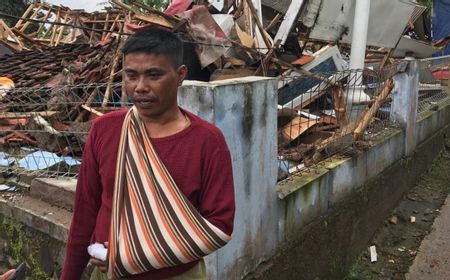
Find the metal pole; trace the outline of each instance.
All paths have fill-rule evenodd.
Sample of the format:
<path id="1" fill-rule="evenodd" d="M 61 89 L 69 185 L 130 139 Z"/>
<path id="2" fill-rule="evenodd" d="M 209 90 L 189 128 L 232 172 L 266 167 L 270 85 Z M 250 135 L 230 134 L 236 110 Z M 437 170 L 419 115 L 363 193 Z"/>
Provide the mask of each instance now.
<path id="1" fill-rule="evenodd" d="M 370 0 L 354 0 L 356 1 L 354 22 L 353 26 L 352 39 L 351 50 L 350 65 L 351 69 L 363 69 L 364 65 L 366 50 L 367 37 L 369 21 L 370 9 Z"/>

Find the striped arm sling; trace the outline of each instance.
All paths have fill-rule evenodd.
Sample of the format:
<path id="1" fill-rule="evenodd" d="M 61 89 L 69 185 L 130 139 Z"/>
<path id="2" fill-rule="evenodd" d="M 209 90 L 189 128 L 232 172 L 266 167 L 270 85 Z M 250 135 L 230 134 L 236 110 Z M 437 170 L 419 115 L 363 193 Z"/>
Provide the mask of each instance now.
<path id="1" fill-rule="evenodd" d="M 139 118 L 136 108 L 132 107 L 126 115 L 122 129 L 117 162 L 108 255 L 108 278 L 112 279 L 125 277 L 157 269 L 174 266 L 198 260 L 225 245 L 232 238 L 203 218 L 178 188 L 153 148 L 143 122 Z"/>

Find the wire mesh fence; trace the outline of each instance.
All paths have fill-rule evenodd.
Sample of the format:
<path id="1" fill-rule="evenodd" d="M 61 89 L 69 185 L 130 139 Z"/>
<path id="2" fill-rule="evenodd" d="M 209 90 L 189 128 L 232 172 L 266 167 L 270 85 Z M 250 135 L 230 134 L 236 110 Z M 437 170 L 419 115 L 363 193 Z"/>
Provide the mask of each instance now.
<path id="1" fill-rule="evenodd" d="M 436 110 L 441 103 L 447 102 L 450 98 L 449 70 L 450 60 L 450 56 L 443 56 L 426 59 L 419 60 L 419 85 L 418 116 L 428 111 Z"/>
<path id="2" fill-rule="evenodd" d="M 280 78 L 278 101 L 278 143 L 279 161 L 278 179 L 282 180 L 293 174 L 310 167 L 336 154 L 346 154 L 356 148 L 366 148 L 369 144 L 372 137 L 387 128 L 393 125 L 390 120 L 391 100 L 390 94 L 393 88 L 392 76 L 399 71 L 395 65 L 383 71 L 361 70 L 350 70 L 334 72 L 320 72 L 319 77 L 310 75 L 285 76 Z"/>
<path id="3" fill-rule="evenodd" d="M 298 171 L 313 165 L 338 153 L 344 154 L 356 148 L 365 148 L 374 135 L 392 125 L 389 119 L 390 113 L 391 92 L 393 85 L 391 78 L 398 69 L 394 67 L 381 71 L 370 70 L 325 72 L 303 75 L 288 72 L 279 79 L 278 111 L 279 179 L 283 179 Z M 60 176 L 77 177 L 82 154 L 93 118 L 113 110 L 131 105 L 128 99 L 124 101 L 121 84 L 90 84 L 88 85 L 62 86 L 51 88 L 23 88 L 0 92 L 0 169 L 4 177 L 25 174 L 35 177 L 51 177 Z"/>
<path id="4" fill-rule="evenodd" d="M 50 177 L 61 176 L 76 177 L 81 163 L 81 157 L 93 116 L 98 116 L 126 105 L 127 100 L 121 100 L 122 84 L 92 84 L 88 85 L 64 86 L 37 89 L 31 88 L 24 88 L 14 89 L 1 93 L 0 110 L 0 167 L 3 177 L 15 176 L 23 174 L 35 177 Z"/>

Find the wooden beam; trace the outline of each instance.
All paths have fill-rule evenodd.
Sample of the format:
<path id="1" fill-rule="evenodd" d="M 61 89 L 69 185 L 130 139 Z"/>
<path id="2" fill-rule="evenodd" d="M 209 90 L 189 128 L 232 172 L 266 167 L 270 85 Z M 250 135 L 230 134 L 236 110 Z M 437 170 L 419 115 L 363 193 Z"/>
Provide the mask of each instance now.
<path id="1" fill-rule="evenodd" d="M 83 105 L 80 106 L 87 111 L 88 111 L 98 116 L 100 116 L 104 115 L 104 114 L 90 107 L 87 107 L 89 106 L 83 104 Z"/>
<path id="2" fill-rule="evenodd" d="M 96 31 L 92 30 L 90 34 L 90 36 L 89 41 L 92 42 L 94 38 L 95 32 Z M 94 17 L 94 23 L 92 27 L 92 29 L 97 29 L 96 28 L 96 24 L 97 26 L 96 20 L 97 16 L 95 14 Z"/>
<path id="3" fill-rule="evenodd" d="M 107 13 L 106 16 L 105 23 L 104 21 L 103 31 L 101 35 L 101 41 L 103 41 L 104 40 L 106 35 L 108 34 L 104 32 L 108 30 L 109 18 L 109 13 Z"/>
<path id="4" fill-rule="evenodd" d="M 52 32 L 50 40 L 50 46 L 54 46 L 55 38 L 56 40 L 57 29 L 57 25 L 53 24 L 52 27 Z M 58 23 L 60 22 L 61 16 L 61 9 L 58 9 L 57 16 L 55 22 Z"/>
<path id="5" fill-rule="evenodd" d="M 31 12 L 35 5 L 35 3 L 33 3 L 29 5 L 26 10 L 22 16 L 22 18 L 27 18 L 29 13 Z M 14 27 L 19 30 L 20 30 L 21 25 L 22 25 L 24 20 L 22 19 L 20 19 L 16 24 Z"/>
<path id="6" fill-rule="evenodd" d="M 43 117 L 51 117 L 59 113 L 58 111 L 41 111 L 39 112 L 0 112 L 0 119 L 10 119 L 29 118 L 37 115 Z"/>
<path id="7" fill-rule="evenodd" d="M 366 111 L 364 113 L 357 125 L 354 131 L 354 140 L 360 140 L 364 132 L 377 111 L 384 102 L 384 101 L 389 95 L 394 87 L 394 83 L 393 79 L 388 79 L 385 83 L 384 87 L 381 92 L 377 97 L 375 100 L 374 104 Z"/>
<path id="8" fill-rule="evenodd" d="M 342 87 L 338 87 L 334 86 L 335 87 L 331 87 L 333 101 L 334 109 L 336 113 L 337 122 L 340 128 L 348 124 L 348 121 L 346 109 L 346 97 L 343 91 Z"/>
<path id="9" fill-rule="evenodd" d="M 120 14 L 116 16 L 115 20 L 111 26 L 108 33 L 106 35 L 104 39 L 105 40 L 109 39 L 111 36 L 113 30 L 114 32 L 114 30 L 117 24 L 118 25 L 120 26 L 119 20 L 120 16 Z"/>
<path id="10" fill-rule="evenodd" d="M 170 29 L 174 28 L 174 24 L 173 24 L 167 20 L 161 17 L 154 15 L 135 14 L 134 17 L 136 19 L 147 22 L 148 23 L 152 23 L 163 27 L 170 28 Z"/>
<path id="11" fill-rule="evenodd" d="M 257 12 L 251 0 L 246 0 L 249 8 L 250 8 L 251 14 L 253 18 L 254 22 L 255 21 L 258 28 L 262 37 L 267 48 L 271 48 L 271 43 L 267 37 L 265 31 L 259 18 L 258 17 Z"/>
<path id="12" fill-rule="evenodd" d="M 19 30 L 22 32 L 25 32 L 26 28 L 30 25 L 31 21 L 27 21 Z M 40 5 L 39 7 L 36 8 L 35 12 L 31 15 L 30 19 L 34 19 L 41 9 Z"/>
<path id="13" fill-rule="evenodd" d="M 130 3 L 149 12 L 149 13 L 158 15 L 168 20 L 168 21 L 172 21 L 176 23 L 177 22 L 181 20 L 175 16 L 169 15 L 154 8 L 134 0 L 129 0 Z"/>
<path id="14" fill-rule="evenodd" d="M 44 44 L 40 43 L 40 40 L 37 40 L 27 35 L 20 31 L 15 29 L 16 28 L 12 28 L 11 30 L 14 34 L 23 38 L 33 44 L 33 48 L 36 48 L 36 46 L 42 47 L 45 46 Z"/>
<path id="15" fill-rule="evenodd" d="M 152 14 L 146 15 L 136 11 L 131 7 L 118 0 L 111 0 L 111 2 L 120 7 L 124 9 L 134 13 L 134 19 L 137 19 L 148 23 L 152 23 L 160 26 L 172 29 L 175 25 L 165 18 L 158 15 Z"/>
<path id="16" fill-rule="evenodd" d="M 301 68 L 297 68 L 290 64 L 272 56 L 270 59 L 273 62 L 277 64 L 292 70 L 292 71 L 305 75 L 305 76 L 314 78 L 320 81 L 324 82 L 329 85 L 339 86 L 340 84 L 339 83 L 329 79 L 326 77 L 316 73 L 313 73 L 307 70 Z M 248 48 L 238 42 L 231 40 L 229 41 L 235 46 L 237 46 L 250 53 L 257 56 L 259 55 L 259 53 L 256 49 Z"/>
<path id="17" fill-rule="evenodd" d="M 58 28 L 60 28 L 58 36 L 56 40 L 55 45 L 56 46 L 58 45 L 62 37 L 66 27 L 67 26 L 63 25 Z M 69 15 L 67 12 L 64 17 L 64 23 L 67 23 L 67 20 Z"/>
<path id="18" fill-rule="evenodd" d="M 277 13 L 277 14 L 271 21 L 265 29 L 266 33 L 267 32 L 272 28 L 278 23 L 282 16 L 282 14 L 281 13 Z"/>
<path id="19" fill-rule="evenodd" d="M 111 92 L 111 85 L 114 79 L 114 74 L 115 70 L 117 67 L 121 55 L 120 55 L 122 47 L 124 42 L 122 42 L 120 36 L 118 41 L 116 50 L 114 55 L 114 59 L 111 65 L 111 69 L 109 77 L 107 82 L 107 86 L 104 97 L 101 107 L 106 107 L 110 98 Z"/>

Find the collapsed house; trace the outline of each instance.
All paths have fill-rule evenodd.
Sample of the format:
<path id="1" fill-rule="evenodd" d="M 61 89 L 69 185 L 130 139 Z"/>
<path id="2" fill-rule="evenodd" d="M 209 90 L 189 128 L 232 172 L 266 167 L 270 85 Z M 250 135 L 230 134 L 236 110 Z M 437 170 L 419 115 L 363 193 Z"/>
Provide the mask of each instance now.
<path id="1" fill-rule="evenodd" d="M 184 40 L 186 52 L 185 63 L 190 68 L 188 80 L 214 81 L 247 76 L 264 76 L 275 77 L 279 80 L 278 118 L 279 180 L 288 177 L 291 173 L 314 164 L 336 153 L 346 151 L 350 148 L 364 148 L 371 133 L 384 128 L 383 123 L 389 116 L 390 94 L 394 87 L 392 76 L 405 69 L 400 60 L 406 56 L 419 58 L 430 57 L 437 49 L 446 47 L 446 40 L 434 44 L 414 39 L 412 34 L 425 9 L 412 1 L 372 1 L 365 53 L 366 69 L 352 69 L 349 64 L 355 13 L 355 8 L 351 1 L 341 0 L 280 1 L 222 0 L 198 5 L 193 0 L 176 0 L 164 13 L 133 0 L 125 4 L 118 0 L 111 0 L 111 6 L 100 12 L 91 13 L 37 2 L 31 4 L 14 26 L 8 26 L 0 19 L 0 51 L 4 53 L 1 57 L 0 74 L 0 142 L 2 146 L 1 165 L 7 168 L 15 166 L 32 172 L 50 168 L 57 174 L 75 174 L 92 119 L 111 111 L 131 105 L 122 86 L 122 66 L 121 47 L 127 36 L 139 29 L 157 26 L 172 29 Z M 448 65 L 433 65 L 428 71 L 432 77 L 448 78 Z"/>

